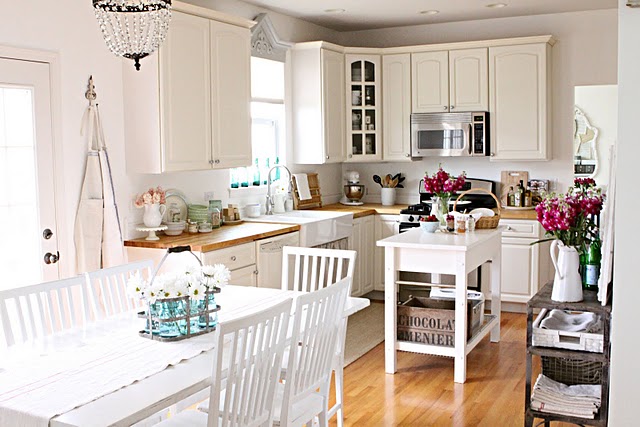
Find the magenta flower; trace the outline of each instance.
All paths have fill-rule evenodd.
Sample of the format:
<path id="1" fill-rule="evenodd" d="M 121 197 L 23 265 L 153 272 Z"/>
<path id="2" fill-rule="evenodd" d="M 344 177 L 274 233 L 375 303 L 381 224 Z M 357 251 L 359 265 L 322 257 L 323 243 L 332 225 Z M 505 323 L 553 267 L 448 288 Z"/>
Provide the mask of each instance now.
<path id="1" fill-rule="evenodd" d="M 456 192 L 464 187 L 466 173 L 464 172 L 457 177 L 453 177 L 440 166 L 437 172 L 430 176 L 427 173 L 424 178 L 424 185 L 425 191 L 439 197 L 451 197 Z"/>

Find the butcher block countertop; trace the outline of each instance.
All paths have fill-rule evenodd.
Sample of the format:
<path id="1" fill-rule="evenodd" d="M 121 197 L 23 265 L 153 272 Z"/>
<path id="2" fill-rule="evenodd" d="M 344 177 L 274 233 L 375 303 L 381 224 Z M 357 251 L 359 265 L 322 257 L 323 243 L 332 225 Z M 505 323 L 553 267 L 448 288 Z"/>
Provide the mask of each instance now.
<path id="1" fill-rule="evenodd" d="M 192 234 L 185 232 L 178 236 L 167 236 L 160 233 L 158 235 L 160 239 L 155 241 L 148 241 L 143 238 L 125 241 L 124 245 L 128 247 L 148 248 L 157 249 L 166 249 L 179 246 L 190 245 L 193 251 L 207 252 L 246 243 L 265 238 L 293 232 L 300 230 L 300 226 L 293 224 L 283 224 L 261 223 L 246 222 L 236 225 L 225 225 L 208 233 L 204 233 Z"/>
<path id="2" fill-rule="evenodd" d="M 353 219 L 376 214 L 384 214 L 395 215 L 399 214 L 401 209 L 407 208 L 407 205 L 402 205 L 384 206 L 380 204 L 366 203 L 362 205 L 356 206 L 344 205 L 338 203 L 334 204 L 326 205 L 321 208 L 317 208 L 313 210 L 349 212 L 353 213 Z"/>
<path id="3" fill-rule="evenodd" d="M 501 214 L 501 219 L 509 219 L 530 220 L 537 220 L 537 214 L 535 210 L 510 210 L 502 209 Z"/>

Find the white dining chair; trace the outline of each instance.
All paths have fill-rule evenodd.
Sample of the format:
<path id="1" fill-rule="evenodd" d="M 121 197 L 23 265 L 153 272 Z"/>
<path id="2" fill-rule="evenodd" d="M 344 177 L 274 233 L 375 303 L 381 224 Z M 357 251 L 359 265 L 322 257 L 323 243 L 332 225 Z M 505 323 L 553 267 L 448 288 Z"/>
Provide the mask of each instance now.
<path id="1" fill-rule="evenodd" d="M 350 250 L 326 249 L 284 246 L 283 251 L 282 281 L 281 286 L 283 290 L 292 290 L 308 292 L 317 290 L 331 285 L 344 278 L 353 278 L 357 252 Z M 329 419 L 337 415 L 337 427 L 343 427 L 344 420 L 343 409 L 344 396 L 343 392 L 344 376 L 344 349 L 346 334 L 346 318 L 340 332 L 333 364 L 335 392 L 335 403 L 329 410 Z"/>
<path id="2" fill-rule="evenodd" d="M 276 409 L 274 425 L 283 426 L 311 426 L 313 419 L 317 416 L 321 427 L 327 427 L 329 418 L 328 405 L 331 376 L 336 346 L 342 327 L 344 310 L 352 279 L 347 277 L 328 287 L 299 296 L 296 302 L 295 313 L 285 381 L 278 384 L 276 395 Z"/>
<path id="3" fill-rule="evenodd" d="M 216 332 L 216 349 L 213 360 L 213 374 L 207 413 L 194 410 L 185 410 L 157 425 L 161 427 L 203 426 L 214 427 L 269 427 L 273 424 L 274 410 L 274 401 L 287 335 L 292 304 L 292 298 L 251 315 L 232 321 L 221 323 Z"/>
<path id="4" fill-rule="evenodd" d="M 6 348 L 19 344 L 40 340 L 52 334 L 87 325 L 90 321 L 88 315 L 88 293 L 84 275 L 71 278 L 53 281 L 0 291 L 0 320 L 2 324 L 3 339 L 0 343 Z"/>
<path id="5" fill-rule="evenodd" d="M 145 279 L 149 279 L 153 270 L 153 261 L 149 260 L 145 260 L 97 270 L 85 274 L 90 294 L 90 301 L 92 313 L 96 320 L 101 320 L 111 316 L 126 312 L 143 306 L 142 301 L 131 296 L 127 291 L 127 282 L 132 275 L 139 274 Z"/>

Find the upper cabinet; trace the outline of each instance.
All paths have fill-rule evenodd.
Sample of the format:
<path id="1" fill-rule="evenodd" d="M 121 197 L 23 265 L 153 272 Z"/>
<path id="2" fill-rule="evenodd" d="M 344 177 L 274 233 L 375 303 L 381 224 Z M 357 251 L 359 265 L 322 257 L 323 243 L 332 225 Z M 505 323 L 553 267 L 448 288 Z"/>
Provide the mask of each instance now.
<path id="1" fill-rule="evenodd" d="M 356 162 L 377 161 L 382 159 L 381 126 L 382 114 L 380 90 L 382 75 L 380 68 L 380 55 L 345 55 L 346 73 L 346 118 L 347 127 L 346 138 L 347 162 Z"/>
<path id="2" fill-rule="evenodd" d="M 211 12 L 202 11 L 204 16 L 174 10 L 168 36 L 157 54 L 144 61 L 140 72 L 124 65 L 123 74 L 127 171 L 142 173 L 153 173 L 247 166 L 251 164 L 250 119 L 250 39 L 249 20 L 243 25 L 218 21 L 210 18 Z M 202 9 L 187 5 L 190 11 Z"/>
<path id="3" fill-rule="evenodd" d="M 346 159 L 345 126 L 345 67 L 344 54 L 324 47 L 322 42 L 297 44 L 291 52 L 292 74 L 292 121 L 294 152 L 294 162 L 302 164 L 317 164 L 342 162 Z"/>
<path id="4" fill-rule="evenodd" d="M 415 53 L 411 56 L 412 68 L 412 113 L 425 113 L 459 111 L 488 111 L 488 84 L 487 49 L 483 48 Z"/>
<path id="5" fill-rule="evenodd" d="M 383 120 L 383 161 L 411 161 L 410 146 L 411 85 L 411 57 L 409 53 L 385 55 L 381 58 L 383 63 L 382 72 L 382 102 Z"/>
<path id="6" fill-rule="evenodd" d="M 489 63 L 492 160 L 549 160 L 551 156 L 549 147 L 551 126 L 550 117 L 551 109 L 549 104 L 551 87 L 550 76 L 550 43 L 538 43 L 533 44 L 489 47 Z"/>

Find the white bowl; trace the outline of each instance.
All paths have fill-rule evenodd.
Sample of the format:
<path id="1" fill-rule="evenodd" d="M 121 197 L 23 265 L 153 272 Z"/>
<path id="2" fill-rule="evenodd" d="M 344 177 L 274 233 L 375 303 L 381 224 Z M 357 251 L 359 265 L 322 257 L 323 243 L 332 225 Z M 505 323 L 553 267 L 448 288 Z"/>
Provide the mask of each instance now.
<path id="1" fill-rule="evenodd" d="M 247 204 L 245 209 L 247 217 L 254 218 L 259 217 L 261 214 L 261 206 L 258 202 L 253 204 Z"/>
<path id="2" fill-rule="evenodd" d="M 426 221 L 420 221 L 420 228 L 424 231 L 430 233 L 434 233 L 439 227 L 439 222 L 435 221 L 430 222 Z"/>

